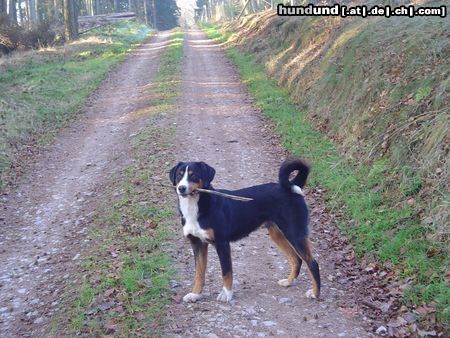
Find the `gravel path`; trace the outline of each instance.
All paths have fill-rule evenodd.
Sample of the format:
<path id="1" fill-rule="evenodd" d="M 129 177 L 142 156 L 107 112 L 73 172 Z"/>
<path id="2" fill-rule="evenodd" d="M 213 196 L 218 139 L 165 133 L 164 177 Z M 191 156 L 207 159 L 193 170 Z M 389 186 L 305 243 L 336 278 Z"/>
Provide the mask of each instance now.
<path id="1" fill-rule="evenodd" d="M 129 160 L 127 153 L 129 140 L 142 126 L 139 110 L 147 104 L 149 99 L 145 94 L 157 69 L 159 59 L 170 33 L 161 33 L 134 51 L 126 61 L 122 63 L 92 96 L 81 119 L 60 133 L 53 144 L 46 149 L 15 189 L 1 196 L 0 269 L 0 337 L 45 337 L 54 313 L 65 311 L 59 307 L 60 295 L 66 281 L 71 279 L 80 252 L 87 243 L 86 236 L 90 219 L 95 213 L 95 201 L 101 197 L 102 182 Z"/>
<path id="2" fill-rule="evenodd" d="M 289 267 L 287 260 L 270 240 L 265 229 L 261 229 L 242 241 L 232 244 L 232 252 L 235 282 L 234 287 L 235 295 L 230 304 L 216 302 L 216 297 L 222 286 L 221 272 L 215 250 L 210 247 L 204 299 L 192 305 L 181 302 L 182 296 L 190 291 L 194 272 L 194 262 L 189 243 L 183 239 L 180 226 L 180 238 L 177 243 L 176 261 L 180 277 L 178 286 L 174 289 L 176 302 L 170 307 L 169 324 L 166 335 L 173 337 L 245 337 L 283 336 L 288 337 L 363 337 L 372 336 L 364 328 L 364 318 L 351 301 L 355 293 L 332 281 L 339 275 L 338 258 L 334 256 L 330 236 L 326 237 L 327 227 L 332 227 L 330 217 L 323 214 L 323 206 L 319 192 L 308 191 L 306 198 L 312 210 L 312 245 L 314 254 L 320 265 L 323 284 L 321 297 L 319 301 L 306 298 L 305 293 L 311 286 L 311 282 L 303 266 L 298 283 L 290 288 L 283 288 L 277 284 L 277 280 L 288 277 Z M 188 30 L 185 36 L 185 56 L 183 68 L 183 88 L 179 106 L 177 125 L 177 136 L 179 161 L 202 160 L 213 166 L 217 171 L 213 184 L 217 187 L 233 189 L 277 180 L 279 165 L 285 156 L 272 133 L 272 127 L 263 120 L 260 112 L 255 109 L 235 70 L 219 46 L 210 40 L 199 30 Z"/>

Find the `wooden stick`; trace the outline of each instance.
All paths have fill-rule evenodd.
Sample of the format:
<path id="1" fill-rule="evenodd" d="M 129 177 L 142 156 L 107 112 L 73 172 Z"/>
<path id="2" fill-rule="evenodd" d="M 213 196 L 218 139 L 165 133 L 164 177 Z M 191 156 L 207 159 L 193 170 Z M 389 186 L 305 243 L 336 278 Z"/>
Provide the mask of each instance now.
<path id="1" fill-rule="evenodd" d="M 216 195 L 228 198 L 235 200 L 248 202 L 253 200 L 252 198 L 237 196 L 220 192 L 218 191 L 205 189 L 197 188 L 196 190 L 203 193 L 207 193 Z M 176 189 L 174 188 L 176 187 L 165 184 L 158 182 L 157 182 L 160 186 L 170 188 Z"/>
<path id="2" fill-rule="evenodd" d="M 252 198 L 237 196 L 229 194 L 224 193 L 217 191 L 205 189 L 198 188 L 195 190 L 202 192 L 217 195 L 235 200 L 242 201 L 246 201 L 246 202 L 254 200 Z"/>

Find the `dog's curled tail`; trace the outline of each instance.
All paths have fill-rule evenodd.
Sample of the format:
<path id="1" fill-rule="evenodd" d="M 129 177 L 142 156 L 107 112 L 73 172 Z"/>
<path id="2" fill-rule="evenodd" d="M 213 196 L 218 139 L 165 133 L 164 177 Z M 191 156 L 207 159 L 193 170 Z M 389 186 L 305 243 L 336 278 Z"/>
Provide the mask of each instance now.
<path id="1" fill-rule="evenodd" d="M 303 196 L 304 195 L 302 189 L 305 185 L 309 172 L 310 168 L 309 164 L 304 160 L 294 157 L 290 157 L 284 161 L 281 165 L 279 172 L 279 184 L 285 189 L 291 192 L 299 194 Z M 291 180 L 289 180 L 289 175 L 294 171 L 298 171 L 296 176 Z"/>

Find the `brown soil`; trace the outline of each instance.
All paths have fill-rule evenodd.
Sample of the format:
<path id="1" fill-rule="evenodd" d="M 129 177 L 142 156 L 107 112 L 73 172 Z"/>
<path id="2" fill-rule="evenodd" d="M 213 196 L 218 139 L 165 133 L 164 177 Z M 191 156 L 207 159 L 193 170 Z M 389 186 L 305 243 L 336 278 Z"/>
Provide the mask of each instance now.
<path id="1" fill-rule="evenodd" d="M 102 85 L 92 96 L 81 119 L 61 132 L 52 144 L 37 158 L 27 174 L 10 193 L 4 193 L 1 197 L 1 215 L 2 229 L 0 236 L 0 337 L 45 337 L 55 313 L 63 313 L 64 309 L 60 308 L 61 296 L 65 283 L 73 278 L 80 252 L 90 243 L 86 238 L 91 218 L 95 216 L 96 200 L 102 198 L 102 183 L 114 172 L 120 170 L 130 159 L 127 155 L 130 140 L 145 123 L 140 117 L 139 111 L 148 101 L 147 90 L 157 69 L 159 58 L 168 39 L 169 33 L 161 33 L 134 51 Z"/>
<path id="2" fill-rule="evenodd" d="M 274 335 L 289 337 L 359 337 L 372 336 L 365 330 L 367 318 L 363 316 L 353 300 L 355 293 L 336 281 L 344 273 L 340 268 L 342 255 L 334 255 L 333 242 L 339 235 L 329 216 L 325 214 L 320 192 L 307 191 L 306 199 L 311 209 L 312 242 L 315 256 L 320 264 L 323 285 L 321 299 L 315 300 L 306 297 L 305 292 L 312 286 L 305 268 L 301 273 L 298 283 L 288 288 L 279 287 L 277 280 L 286 278 L 289 271 L 287 260 L 269 239 L 264 228 L 245 239 L 232 245 L 235 282 L 233 300 L 229 303 L 217 302 L 216 298 L 222 286 L 221 274 L 216 253 L 211 247 L 204 298 L 193 304 L 182 303 L 181 298 L 190 291 L 193 279 L 194 264 L 189 243 L 182 239 L 181 228 L 176 257 L 180 286 L 174 288 L 176 301 L 170 309 L 169 324 L 166 335 L 175 337 L 198 336 L 216 337 L 241 336 L 261 337 Z M 285 155 L 273 136 L 271 125 L 264 121 L 260 112 L 255 109 L 234 68 L 227 59 L 220 47 L 209 40 L 199 30 L 191 30 L 186 33 L 182 96 L 179 104 L 177 136 L 179 160 L 204 160 L 217 170 L 214 182 L 215 187 L 234 189 L 267 182 L 276 181 L 279 166 Z"/>

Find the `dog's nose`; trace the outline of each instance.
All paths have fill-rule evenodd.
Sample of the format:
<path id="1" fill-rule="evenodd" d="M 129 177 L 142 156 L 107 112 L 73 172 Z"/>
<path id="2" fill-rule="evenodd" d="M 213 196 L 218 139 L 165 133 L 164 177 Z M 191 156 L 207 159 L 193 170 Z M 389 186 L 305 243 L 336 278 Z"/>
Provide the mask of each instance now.
<path id="1" fill-rule="evenodd" d="M 178 188 L 178 191 L 183 194 L 184 193 L 186 192 L 187 188 L 186 186 L 182 185 L 181 184 Z"/>

